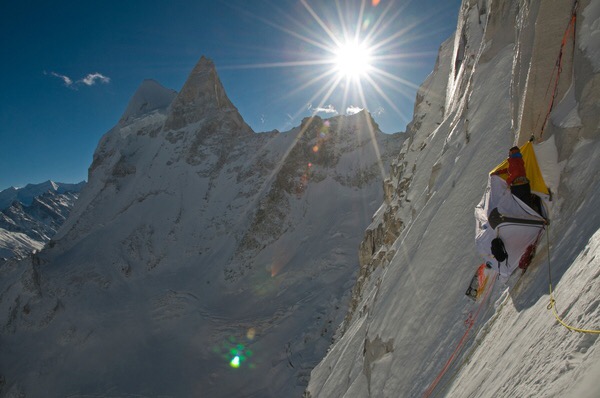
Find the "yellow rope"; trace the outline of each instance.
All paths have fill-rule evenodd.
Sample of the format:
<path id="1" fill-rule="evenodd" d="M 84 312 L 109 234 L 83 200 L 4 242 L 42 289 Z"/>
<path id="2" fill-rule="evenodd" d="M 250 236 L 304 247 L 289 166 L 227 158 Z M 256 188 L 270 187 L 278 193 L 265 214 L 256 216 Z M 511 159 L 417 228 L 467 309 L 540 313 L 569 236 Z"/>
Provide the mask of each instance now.
<path id="1" fill-rule="evenodd" d="M 556 301 L 553 296 L 552 279 L 551 273 L 550 254 L 550 249 L 549 236 L 550 232 L 548 226 L 547 235 L 547 244 L 548 270 L 549 284 L 550 302 L 547 307 L 548 310 L 552 310 L 554 316 L 559 323 L 566 328 L 571 331 L 582 333 L 596 334 L 600 334 L 600 330 L 584 329 L 571 326 L 566 323 L 561 319 L 556 310 Z"/>
<path id="2" fill-rule="evenodd" d="M 600 334 L 600 330 L 584 329 L 574 327 L 567 324 L 560 318 L 556 311 L 555 305 L 555 301 L 551 292 L 550 303 L 548 306 L 549 311 L 551 309 L 557 321 L 562 325 L 569 330 L 582 333 L 595 334 Z M 552 289 L 551 285 L 549 289 Z"/>

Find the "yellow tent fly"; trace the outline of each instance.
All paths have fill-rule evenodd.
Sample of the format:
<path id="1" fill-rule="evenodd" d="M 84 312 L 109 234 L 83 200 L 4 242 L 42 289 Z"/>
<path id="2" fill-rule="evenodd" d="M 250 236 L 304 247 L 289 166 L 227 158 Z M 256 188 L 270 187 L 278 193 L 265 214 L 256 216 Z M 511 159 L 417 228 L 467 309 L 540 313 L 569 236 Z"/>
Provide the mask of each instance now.
<path id="1" fill-rule="evenodd" d="M 549 195 L 549 192 L 539 167 L 533 146 L 530 140 L 519 148 L 525 165 L 526 175 L 530 183 L 531 191 L 547 195 Z M 492 170 L 489 172 L 491 174 L 498 170 L 508 167 L 508 159 L 506 159 Z M 504 173 L 499 176 L 505 180 L 509 174 Z"/>

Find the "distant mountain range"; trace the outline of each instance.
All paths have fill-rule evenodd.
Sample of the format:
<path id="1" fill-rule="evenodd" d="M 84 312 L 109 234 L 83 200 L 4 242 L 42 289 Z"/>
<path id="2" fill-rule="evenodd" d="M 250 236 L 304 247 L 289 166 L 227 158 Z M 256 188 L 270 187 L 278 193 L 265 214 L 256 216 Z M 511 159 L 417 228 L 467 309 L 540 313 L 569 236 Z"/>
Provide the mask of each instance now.
<path id="1" fill-rule="evenodd" d="M 57 183 L 52 181 L 48 181 L 38 184 L 29 184 L 23 188 L 17 188 L 11 187 L 0 192 L 0 261 L 4 261 L 9 258 L 22 258 L 33 252 L 41 249 L 52 237 L 67 218 L 81 190 L 85 186 L 85 182 L 74 184 Z"/>

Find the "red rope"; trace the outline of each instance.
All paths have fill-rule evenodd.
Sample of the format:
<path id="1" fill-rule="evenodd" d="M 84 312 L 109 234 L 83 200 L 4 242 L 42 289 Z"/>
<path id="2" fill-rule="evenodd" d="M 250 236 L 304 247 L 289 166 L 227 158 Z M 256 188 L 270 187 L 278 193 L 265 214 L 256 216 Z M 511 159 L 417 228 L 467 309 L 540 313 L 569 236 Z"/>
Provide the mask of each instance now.
<path id="1" fill-rule="evenodd" d="M 550 103 L 540 131 L 540 139 L 542 138 L 544 131 L 546 125 L 554 105 L 558 89 L 559 79 L 560 81 L 560 75 L 562 71 L 562 65 L 563 51 L 566 44 L 569 36 L 572 31 L 573 35 L 573 50 L 575 47 L 575 40 L 576 36 L 575 33 L 576 17 L 577 5 L 578 1 L 575 0 L 572 10 L 571 18 L 562 38 L 560 50 L 557 59 L 555 67 L 552 74 L 556 71 L 556 77 L 554 82 L 554 86 Z M 551 79 L 550 85 L 552 81 Z"/>
<path id="2" fill-rule="evenodd" d="M 433 392 L 444 375 L 450 367 L 465 343 L 468 336 L 475 323 L 482 308 L 492 290 L 496 277 L 488 289 L 485 296 L 474 315 L 470 313 L 465 323 L 467 328 L 457 345 L 455 349 L 436 378 L 425 391 L 422 398 L 428 398 Z M 575 37 L 576 13 L 578 0 L 574 0 L 571 18 L 563 36 L 559 53 L 553 73 L 556 71 L 556 77 L 550 103 L 540 133 L 540 138 L 542 137 L 546 123 L 553 108 L 558 89 L 558 85 L 562 68 L 562 63 L 563 51 L 570 33 L 573 32 L 573 50 L 575 47 Z"/>
<path id="3" fill-rule="evenodd" d="M 428 398 L 433 392 L 437 385 L 445 374 L 456 357 L 458 353 L 459 353 L 476 321 L 481 310 L 489 295 L 493 289 L 496 278 L 494 274 L 493 278 L 494 278 L 491 284 L 487 289 L 486 293 L 483 299 L 477 309 L 475 315 L 469 314 L 467 320 L 465 320 L 465 324 L 468 325 L 467 329 L 463 335 L 454 351 L 436 378 L 427 389 L 423 395 L 423 398 Z"/>

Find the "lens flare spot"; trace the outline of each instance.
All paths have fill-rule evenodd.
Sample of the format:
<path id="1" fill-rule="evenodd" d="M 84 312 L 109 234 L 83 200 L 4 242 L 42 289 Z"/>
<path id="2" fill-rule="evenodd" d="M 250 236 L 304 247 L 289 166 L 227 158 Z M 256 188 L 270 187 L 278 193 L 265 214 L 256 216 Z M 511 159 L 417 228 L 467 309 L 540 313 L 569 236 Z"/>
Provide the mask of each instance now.
<path id="1" fill-rule="evenodd" d="M 361 27 L 362 31 L 367 31 L 371 23 L 370 18 L 369 20 L 368 18 L 364 20 Z"/>
<path id="2" fill-rule="evenodd" d="M 233 368 L 237 368 L 236 369 L 240 367 L 240 358 L 239 356 L 235 356 L 230 362 L 230 366 Z"/>
<path id="3" fill-rule="evenodd" d="M 379 5 L 380 1 L 381 0 L 372 0 L 372 6 L 375 7 Z"/>
<path id="4" fill-rule="evenodd" d="M 222 342 L 219 347 L 214 347 L 213 352 L 223 358 L 230 367 L 235 369 L 245 367 L 253 367 L 250 359 L 253 355 L 253 353 L 250 349 L 240 342 L 235 337 L 231 336 L 226 340 Z M 249 332 L 255 328 L 250 328 Z"/>
<path id="5" fill-rule="evenodd" d="M 315 153 L 319 151 L 319 147 L 320 146 L 317 145 L 313 146 L 312 150 L 314 151 L 312 152 L 316 152 Z"/>
<path id="6" fill-rule="evenodd" d="M 285 265 L 285 261 L 283 261 L 280 259 L 274 259 L 274 261 L 271 265 L 271 270 L 270 268 L 272 278 L 276 277 L 284 266 Z"/>
<path id="7" fill-rule="evenodd" d="M 247 332 L 246 337 L 249 339 L 247 340 L 252 340 L 254 339 L 256 335 L 256 331 L 255 328 L 249 328 Z"/>

